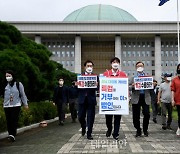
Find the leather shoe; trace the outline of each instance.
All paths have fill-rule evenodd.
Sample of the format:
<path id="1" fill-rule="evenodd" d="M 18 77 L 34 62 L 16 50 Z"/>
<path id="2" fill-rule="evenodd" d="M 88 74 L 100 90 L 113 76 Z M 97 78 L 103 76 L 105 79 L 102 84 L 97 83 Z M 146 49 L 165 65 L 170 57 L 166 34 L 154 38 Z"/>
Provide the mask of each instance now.
<path id="1" fill-rule="evenodd" d="M 145 133 L 144 131 L 144 136 L 148 137 L 149 135 L 148 131 L 146 131 Z"/>
<path id="2" fill-rule="evenodd" d="M 153 122 L 156 123 L 157 123 L 157 121 L 154 117 Z"/>
<path id="3" fill-rule="evenodd" d="M 118 141 L 119 140 L 119 136 L 114 136 L 113 134 L 113 138 Z"/>
<path id="4" fill-rule="evenodd" d="M 82 136 L 84 136 L 86 132 L 86 129 L 82 129 Z"/>
<path id="5" fill-rule="evenodd" d="M 88 141 L 89 140 L 93 140 L 93 137 L 91 136 L 87 136 Z"/>
<path id="6" fill-rule="evenodd" d="M 135 137 L 141 137 L 142 133 L 141 131 L 137 131 Z"/>
<path id="7" fill-rule="evenodd" d="M 106 133 L 106 137 L 110 137 L 111 135 L 111 131 L 107 131 Z"/>

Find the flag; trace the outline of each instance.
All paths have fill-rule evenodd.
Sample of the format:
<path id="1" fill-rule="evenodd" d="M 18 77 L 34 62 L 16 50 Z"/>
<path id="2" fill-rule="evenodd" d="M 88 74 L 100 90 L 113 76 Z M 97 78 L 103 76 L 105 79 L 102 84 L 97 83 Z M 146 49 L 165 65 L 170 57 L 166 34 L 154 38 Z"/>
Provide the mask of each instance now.
<path id="1" fill-rule="evenodd" d="M 170 0 L 160 0 L 159 6 L 161 6 L 168 1 Z"/>

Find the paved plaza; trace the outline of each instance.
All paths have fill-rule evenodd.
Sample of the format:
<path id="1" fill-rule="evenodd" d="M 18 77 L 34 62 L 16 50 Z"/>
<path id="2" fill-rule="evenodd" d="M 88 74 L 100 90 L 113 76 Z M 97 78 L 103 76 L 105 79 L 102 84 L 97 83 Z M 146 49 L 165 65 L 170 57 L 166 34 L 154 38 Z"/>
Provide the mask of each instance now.
<path id="1" fill-rule="evenodd" d="M 95 122 L 93 132 L 93 136 L 94 140 L 87 140 L 86 135 L 83 138 L 81 135 L 80 123 L 71 123 L 70 117 L 67 118 L 64 126 L 58 126 L 58 121 L 48 124 L 48 126 L 44 128 L 38 127 L 27 131 L 23 133 L 18 134 L 14 143 L 9 143 L 6 138 L 0 140 L 0 153 L 3 154 L 22 154 L 30 153 L 37 154 L 44 153 L 48 154 L 73 153 L 119 153 L 174 153 L 180 153 L 180 137 L 175 136 L 175 127 L 171 130 L 162 130 L 161 125 L 161 121 L 159 117 L 158 124 L 154 124 L 150 119 L 149 132 L 149 137 L 144 137 L 144 136 L 136 138 L 135 135 L 136 131 L 133 126 L 132 119 L 132 114 L 130 111 L 130 115 L 122 117 L 121 124 L 120 132 L 119 141 L 115 141 L 112 137 L 108 138 L 105 136 L 106 130 L 105 120 L 105 116 L 103 115 L 96 114 Z"/>

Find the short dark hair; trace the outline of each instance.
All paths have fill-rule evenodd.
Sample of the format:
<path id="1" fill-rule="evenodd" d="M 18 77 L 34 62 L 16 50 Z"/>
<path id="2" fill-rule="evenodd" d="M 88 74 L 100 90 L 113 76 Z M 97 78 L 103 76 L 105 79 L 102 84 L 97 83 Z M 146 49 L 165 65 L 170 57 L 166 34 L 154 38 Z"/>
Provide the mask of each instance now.
<path id="1" fill-rule="evenodd" d="M 120 63 L 120 59 L 117 57 L 115 57 L 111 59 L 110 62 L 111 63 L 116 60 L 119 64 Z"/>
<path id="2" fill-rule="evenodd" d="M 157 80 L 153 79 L 154 80 L 152 81 L 157 83 Z"/>
<path id="3" fill-rule="evenodd" d="M 92 63 L 93 67 L 94 65 L 94 63 L 90 60 L 88 60 L 84 62 L 84 66 L 86 66 L 87 63 Z"/>
<path id="4" fill-rule="evenodd" d="M 142 63 L 144 67 L 144 63 L 140 61 L 138 61 L 135 66 L 136 66 L 140 63 Z"/>
<path id="5" fill-rule="evenodd" d="M 175 71 L 178 71 L 180 66 L 180 62 L 177 66 L 177 70 Z"/>

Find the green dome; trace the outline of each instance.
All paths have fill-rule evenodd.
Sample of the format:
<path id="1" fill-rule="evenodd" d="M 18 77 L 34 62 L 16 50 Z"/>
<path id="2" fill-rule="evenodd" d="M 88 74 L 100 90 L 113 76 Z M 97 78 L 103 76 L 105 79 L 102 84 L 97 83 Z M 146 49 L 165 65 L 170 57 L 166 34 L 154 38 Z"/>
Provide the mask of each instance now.
<path id="1" fill-rule="evenodd" d="M 72 21 L 70 22 L 77 21 L 115 21 L 120 22 L 133 21 L 137 21 L 136 18 L 131 15 L 131 14 L 124 10 L 117 7 L 112 6 L 110 5 L 106 5 L 99 4 L 95 5 L 89 5 L 81 8 L 77 10 L 76 10 L 67 16 L 63 21 Z"/>

